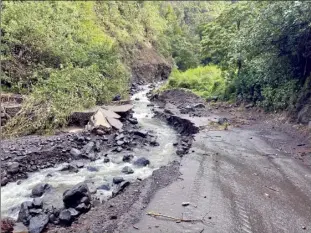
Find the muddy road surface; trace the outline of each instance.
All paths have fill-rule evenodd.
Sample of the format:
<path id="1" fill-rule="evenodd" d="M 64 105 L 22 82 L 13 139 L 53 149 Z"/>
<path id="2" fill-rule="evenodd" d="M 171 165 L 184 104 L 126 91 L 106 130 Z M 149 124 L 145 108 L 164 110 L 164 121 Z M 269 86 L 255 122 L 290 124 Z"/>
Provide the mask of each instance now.
<path id="1" fill-rule="evenodd" d="M 264 122 L 258 122 L 252 126 L 242 127 L 229 127 L 227 131 L 209 127 L 211 122 L 218 117 L 209 112 L 209 117 L 189 117 L 189 114 L 179 114 L 183 117 L 190 119 L 202 129 L 195 137 L 190 153 L 183 157 L 180 166 L 181 176 L 173 183 L 157 192 L 145 210 L 139 222 L 123 231 L 127 233 L 134 232 L 149 232 L 156 233 L 160 232 L 215 233 L 288 233 L 311 232 L 311 178 L 310 165 L 307 157 L 304 162 L 287 151 L 295 152 L 289 148 L 307 146 L 305 138 L 294 137 L 276 130 L 267 130 L 268 125 Z M 310 151 L 303 156 L 310 157 Z"/>

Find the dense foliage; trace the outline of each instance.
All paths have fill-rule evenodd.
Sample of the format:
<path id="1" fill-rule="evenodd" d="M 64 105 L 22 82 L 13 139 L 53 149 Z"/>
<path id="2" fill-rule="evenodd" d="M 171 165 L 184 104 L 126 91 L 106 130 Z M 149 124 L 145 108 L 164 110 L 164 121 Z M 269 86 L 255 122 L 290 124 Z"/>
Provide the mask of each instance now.
<path id="1" fill-rule="evenodd" d="M 225 79 L 223 76 L 223 72 L 215 65 L 208 65 L 210 66 L 199 67 L 195 68 L 182 72 L 176 69 L 172 72 L 171 76 L 164 89 L 175 88 L 183 88 L 188 89 L 201 96 L 208 99 L 214 96 L 222 96 L 226 88 L 226 84 Z"/>
<path id="2" fill-rule="evenodd" d="M 50 2 L 42 2 L 28 1 L 26 2 L 4 2 L 2 8 L 2 41 L 1 45 L 2 57 L 2 77 L 1 81 L 5 91 L 20 93 L 28 95 L 21 112 L 7 124 L 4 130 L 6 135 L 20 135 L 32 133 L 45 133 L 66 125 L 68 117 L 72 111 L 90 107 L 96 104 L 109 102 L 116 93 L 126 98 L 130 73 L 129 67 L 134 59 L 136 51 L 143 45 L 153 46 L 160 53 L 167 58 L 172 57 L 181 70 L 199 65 L 199 39 L 190 34 L 197 22 L 203 23 L 201 15 L 206 14 L 207 5 L 199 2 L 184 3 L 179 6 L 174 3 L 133 1 L 129 2 L 114 1 L 80 2 L 66 2 L 62 1 Z"/>
<path id="3" fill-rule="evenodd" d="M 285 109 L 289 107 L 296 108 L 299 103 L 310 97 L 311 47 L 310 27 L 311 19 L 311 4 L 307 2 L 248 2 L 240 1 L 224 2 L 184 1 L 180 2 L 168 1 L 157 2 L 145 1 L 87 1 L 83 2 L 47 1 L 43 2 L 29 1 L 3 2 L 1 15 L 2 21 L 2 39 L 1 43 L 2 65 L 2 85 L 5 91 L 27 94 L 27 99 L 20 114 L 8 123 L 5 128 L 6 135 L 21 135 L 36 132 L 44 133 L 65 125 L 68 117 L 72 111 L 107 102 L 117 93 L 126 98 L 130 74 L 130 68 L 138 51 L 143 46 L 152 47 L 165 58 L 174 63 L 175 68 L 166 87 L 180 87 L 190 89 L 206 98 L 216 95 L 221 98 L 255 102 L 269 110 Z"/>
<path id="4" fill-rule="evenodd" d="M 311 68 L 311 39 L 310 34 L 311 24 L 311 4 L 307 2 L 291 1 L 293 2 L 241 2 L 232 4 L 222 12 L 216 20 L 210 23 L 205 25 L 203 32 L 202 47 L 202 60 L 207 63 L 213 63 L 219 65 L 222 69 L 231 73 L 232 80 L 231 89 L 235 91 L 237 97 L 244 100 L 257 102 L 262 105 L 267 109 L 283 109 L 293 105 L 296 101 L 298 92 L 304 84 L 310 74 Z"/>

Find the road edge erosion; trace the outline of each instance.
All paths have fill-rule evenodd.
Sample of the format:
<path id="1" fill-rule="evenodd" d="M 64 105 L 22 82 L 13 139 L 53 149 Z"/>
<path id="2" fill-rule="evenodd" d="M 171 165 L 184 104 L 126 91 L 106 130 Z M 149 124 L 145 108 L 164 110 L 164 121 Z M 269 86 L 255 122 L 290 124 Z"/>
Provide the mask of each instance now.
<path id="1" fill-rule="evenodd" d="M 146 179 L 141 181 L 139 180 L 132 183 L 116 196 L 110 199 L 104 203 L 96 206 L 87 213 L 82 216 L 69 227 L 63 228 L 52 226 L 51 227 L 48 232 L 62 233 L 75 232 L 119 232 L 126 229 L 130 229 L 139 221 L 141 216 L 144 214 L 144 210 L 156 192 L 174 182 L 180 175 L 180 162 L 175 160 L 173 162 L 154 171 L 151 176 Z M 176 154 L 181 157 L 185 154 L 188 153 L 191 147 L 193 139 L 193 135 L 199 132 L 199 128 L 194 125 L 190 120 L 181 117 L 172 113 L 154 109 L 155 117 L 159 118 L 165 121 L 179 133 L 178 142 L 174 142 L 174 146 L 176 147 Z"/>

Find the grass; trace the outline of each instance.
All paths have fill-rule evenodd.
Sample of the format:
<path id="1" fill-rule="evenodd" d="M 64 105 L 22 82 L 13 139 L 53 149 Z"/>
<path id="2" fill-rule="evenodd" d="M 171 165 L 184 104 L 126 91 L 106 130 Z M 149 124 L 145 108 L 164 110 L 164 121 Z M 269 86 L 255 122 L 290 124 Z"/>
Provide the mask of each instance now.
<path id="1" fill-rule="evenodd" d="M 204 98 L 204 99 L 208 99 L 214 96 L 222 97 L 226 89 L 226 82 L 223 74 L 221 70 L 215 65 L 210 65 L 206 66 L 202 66 L 195 68 L 186 70 L 185 73 L 174 69 L 166 85 L 161 90 L 176 88 L 182 88 L 190 90 L 196 94 Z"/>

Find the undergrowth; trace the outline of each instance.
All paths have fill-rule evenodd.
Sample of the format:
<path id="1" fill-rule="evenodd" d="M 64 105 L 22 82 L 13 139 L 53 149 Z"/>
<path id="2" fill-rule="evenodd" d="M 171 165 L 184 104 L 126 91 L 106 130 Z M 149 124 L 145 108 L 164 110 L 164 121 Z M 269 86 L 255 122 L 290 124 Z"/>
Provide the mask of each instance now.
<path id="1" fill-rule="evenodd" d="M 219 98 L 223 98 L 226 87 L 226 83 L 224 73 L 215 65 L 210 65 L 206 66 L 200 66 L 196 68 L 190 69 L 183 72 L 175 69 L 171 74 L 167 83 L 162 89 L 162 90 L 174 88 L 182 88 L 190 90 L 196 94 L 206 99 L 212 98 L 212 97 L 216 96 Z"/>

